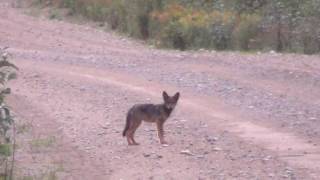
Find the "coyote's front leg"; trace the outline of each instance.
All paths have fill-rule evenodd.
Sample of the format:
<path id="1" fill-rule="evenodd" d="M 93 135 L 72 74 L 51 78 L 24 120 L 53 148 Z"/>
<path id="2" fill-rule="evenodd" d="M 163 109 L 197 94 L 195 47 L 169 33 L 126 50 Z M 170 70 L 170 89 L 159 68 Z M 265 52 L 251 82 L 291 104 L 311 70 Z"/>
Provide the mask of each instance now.
<path id="1" fill-rule="evenodd" d="M 157 121 L 156 124 L 157 124 L 158 136 L 161 144 L 167 144 L 167 143 L 164 139 L 164 132 L 163 128 L 164 122 L 160 120 L 161 121 Z"/>

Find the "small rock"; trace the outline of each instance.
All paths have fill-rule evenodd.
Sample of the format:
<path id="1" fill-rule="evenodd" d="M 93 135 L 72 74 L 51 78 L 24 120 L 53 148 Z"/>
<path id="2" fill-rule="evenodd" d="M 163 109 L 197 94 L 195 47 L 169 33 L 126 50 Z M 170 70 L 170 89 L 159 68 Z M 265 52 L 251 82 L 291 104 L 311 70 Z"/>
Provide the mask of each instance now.
<path id="1" fill-rule="evenodd" d="M 211 143 L 216 141 L 220 138 L 214 137 L 206 137 L 206 140 Z"/>
<path id="2" fill-rule="evenodd" d="M 82 91 L 86 91 L 86 88 L 84 87 L 80 87 L 79 90 Z"/>
<path id="3" fill-rule="evenodd" d="M 269 51 L 270 54 L 275 54 L 277 53 L 273 50 Z"/>
<path id="4" fill-rule="evenodd" d="M 204 151 L 203 154 L 207 155 L 208 153 L 209 155 L 209 151 Z"/>
<path id="5" fill-rule="evenodd" d="M 285 174 L 281 176 L 284 178 L 289 178 L 289 175 Z"/>
<path id="6" fill-rule="evenodd" d="M 205 158 L 204 157 L 204 155 L 197 155 L 196 158 L 201 159 Z"/>
<path id="7" fill-rule="evenodd" d="M 104 132 L 99 133 L 96 135 L 100 136 L 105 135 L 108 133 Z"/>
<path id="8" fill-rule="evenodd" d="M 294 170 L 290 167 L 287 167 L 285 168 L 286 172 L 292 172 Z"/>
<path id="9" fill-rule="evenodd" d="M 273 157 L 269 156 L 267 156 L 263 158 L 263 161 L 268 161 Z"/>
<path id="10" fill-rule="evenodd" d="M 121 159 L 121 157 L 117 156 L 115 156 L 114 159 Z"/>
<path id="11" fill-rule="evenodd" d="M 101 127 L 104 129 L 108 129 L 110 127 L 104 126 Z"/>
<path id="12" fill-rule="evenodd" d="M 146 157 L 150 157 L 152 155 L 145 153 L 143 153 L 143 156 Z"/>
<path id="13" fill-rule="evenodd" d="M 212 149 L 214 150 L 212 151 L 222 151 L 222 149 L 218 147 L 216 147 Z"/>
<path id="14" fill-rule="evenodd" d="M 267 175 L 271 178 L 275 176 L 275 174 L 271 173 L 270 173 Z"/>
<path id="15" fill-rule="evenodd" d="M 192 156 L 194 155 L 190 150 L 186 149 L 181 151 L 180 150 L 180 154 L 182 154 Z"/>

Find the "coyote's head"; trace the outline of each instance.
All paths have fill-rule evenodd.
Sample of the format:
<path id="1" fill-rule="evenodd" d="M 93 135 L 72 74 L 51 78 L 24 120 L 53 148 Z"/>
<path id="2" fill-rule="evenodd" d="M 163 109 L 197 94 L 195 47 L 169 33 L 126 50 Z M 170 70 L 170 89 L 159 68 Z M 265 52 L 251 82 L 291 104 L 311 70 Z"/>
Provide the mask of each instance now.
<path id="1" fill-rule="evenodd" d="M 163 95 L 164 103 L 165 107 L 172 110 L 173 109 L 174 109 L 177 103 L 180 96 L 180 93 L 178 92 L 173 96 L 169 96 L 164 90 L 162 94 Z"/>

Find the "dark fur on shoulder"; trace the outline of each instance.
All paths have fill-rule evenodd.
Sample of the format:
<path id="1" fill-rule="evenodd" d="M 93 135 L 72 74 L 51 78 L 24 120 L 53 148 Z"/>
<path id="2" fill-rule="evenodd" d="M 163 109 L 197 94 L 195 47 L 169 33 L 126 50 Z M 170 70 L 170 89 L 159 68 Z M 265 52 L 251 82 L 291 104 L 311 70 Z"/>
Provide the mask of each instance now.
<path id="1" fill-rule="evenodd" d="M 164 103 L 160 104 L 139 104 L 135 105 L 128 111 L 127 115 L 125 128 L 122 134 L 122 135 L 127 137 L 128 144 L 131 145 L 138 145 L 138 144 L 134 139 L 134 134 L 137 129 L 140 125 L 142 121 L 156 123 L 158 132 L 159 139 L 161 144 L 166 144 L 166 141 L 164 139 L 164 132 L 163 128 L 164 122 L 168 119 L 175 107 L 179 99 L 181 93 L 177 92 L 174 96 L 170 96 L 164 91 L 162 94 L 164 101 Z"/>

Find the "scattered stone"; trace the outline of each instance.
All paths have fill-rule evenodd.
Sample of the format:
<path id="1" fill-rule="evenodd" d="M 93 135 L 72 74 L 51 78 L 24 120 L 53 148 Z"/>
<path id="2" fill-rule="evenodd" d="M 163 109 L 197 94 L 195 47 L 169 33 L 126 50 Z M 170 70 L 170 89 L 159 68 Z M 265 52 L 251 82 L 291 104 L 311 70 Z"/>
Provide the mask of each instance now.
<path id="1" fill-rule="evenodd" d="M 114 130 L 115 133 L 120 133 L 120 131 L 118 130 Z"/>
<path id="2" fill-rule="evenodd" d="M 201 159 L 205 158 L 204 157 L 204 155 L 197 155 L 196 158 Z"/>
<path id="3" fill-rule="evenodd" d="M 308 119 L 315 121 L 313 120 L 317 120 L 317 118 L 315 117 L 311 117 Z"/>
<path id="4" fill-rule="evenodd" d="M 222 149 L 218 147 L 216 147 L 212 149 L 214 150 L 212 151 L 222 151 Z"/>
<path id="5" fill-rule="evenodd" d="M 146 157 L 150 157 L 152 155 L 145 153 L 143 153 L 143 156 Z"/>
<path id="6" fill-rule="evenodd" d="M 289 175 L 285 174 L 281 176 L 284 178 L 289 178 Z"/>
<path id="7" fill-rule="evenodd" d="M 114 156 L 114 159 L 121 159 L 121 157 L 119 156 Z"/>
<path id="8" fill-rule="evenodd" d="M 104 132 L 99 133 L 96 135 L 100 136 L 105 135 L 108 133 Z"/>
<path id="9" fill-rule="evenodd" d="M 153 152 L 151 153 L 143 153 L 143 156 L 146 158 L 159 159 L 163 158 L 163 156 L 155 153 Z"/>
<path id="10" fill-rule="evenodd" d="M 271 173 L 270 173 L 267 175 L 271 178 L 275 177 L 275 174 Z"/>
<path id="11" fill-rule="evenodd" d="M 210 153 L 209 151 L 204 151 L 203 154 L 206 155 Z"/>
<path id="12" fill-rule="evenodd" d="M 108 129 L 110 127 L 106 126 L 102 126 L 103 129 Z"/>
<path id="13" fill-rule="evenodd" d="M 275 54 L 277 53 L 273 50 L 269 51 L 270 54 Z"/>
<path id="14" fill-rule="evenodd" d="M 215 142 L 219 140 L 219 138 L 215 137 L 206 137 L 206 140 L 211 143 Z"/>
<path id="15" fill-rule="evenodd" d="M 272 157 L 273 156 L 267 156 L 262 159 L 264 161 L 269 161 Z"/>
<path id="16" fill-rule="evenodd" d="M 190 150 L 186 149 L 181 151 L 180 150 L 180 154 L 188 155 L 189 156 L 193 156 L 194 155 Z"/>
<path id="17" fill-rule="evenodd" d="M 209 126 L 207 124 L 203 124 L 202 126 L 201 124 L 201 128 L 207 128 Z"/>
<path id="18" fill-rule="evenodd" d="M 80 87 L 79 90 L 81 91 L 85 91 L 88 90 L 84 87 Z"/>

